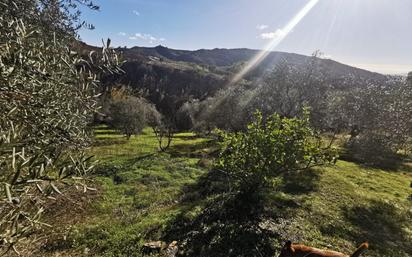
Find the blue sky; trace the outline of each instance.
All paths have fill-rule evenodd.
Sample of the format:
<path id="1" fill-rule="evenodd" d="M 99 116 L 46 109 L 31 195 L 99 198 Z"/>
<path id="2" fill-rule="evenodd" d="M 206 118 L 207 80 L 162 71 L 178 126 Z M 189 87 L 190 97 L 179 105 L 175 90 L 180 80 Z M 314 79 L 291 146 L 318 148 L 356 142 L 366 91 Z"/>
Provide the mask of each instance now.
<path id="1" fill-rule="evenodd" d="M 82 17 L 96 26 L 95 30 L 81 30 L 80 35 L 85 42 L 95 45 L 101 45 L 101 39 L 110 37 L 115 46 L 155 46 L 160 44 L 171 48 L 182 49 L 243 48 L 264 49 L 272 39 L 281 35 L 283 39 L 273 50 L 291 52 L 309 55 L 316 50 L 320 50 L 327 57 L 341 62 L 379 72 L 396 74 L 412 71 L 412 0 L 99 0 L 95 2 L 102 8 L 99 12 L 85 10 Z M 314 6 L 287 35 L 283 35 L 283 28 L 311 1 L 317 2 Z"/>

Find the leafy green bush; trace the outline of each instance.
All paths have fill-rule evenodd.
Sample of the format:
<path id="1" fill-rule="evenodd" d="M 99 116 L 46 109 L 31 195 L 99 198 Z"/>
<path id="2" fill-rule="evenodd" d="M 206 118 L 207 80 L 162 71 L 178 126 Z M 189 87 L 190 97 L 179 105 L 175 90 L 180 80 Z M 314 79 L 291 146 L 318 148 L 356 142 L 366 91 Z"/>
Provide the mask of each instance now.
<path id="1" fill-rule="evenodd" d="M 309 114 L 306 110 L 303 118 L 282 118 L 277 114 L 267 117 L 265 120 L 260 112 L 255 113 L 255 121 L 249 125 L 245 132 L 233 133 L 228 133 L 224 134 L 224 146 L 217 164 L 217 168 L 227 173 L 230 177 L 232 182 L 231 187 L 236 190 L 252 194 L 273 184 L 275 178 L 285 173 L 294 172 L 302 170 L 306 170 L 312 167 L 334 162 L 336 159 L 336 151 L 327 146 L 324 148 L 320 136 L 310 127 Z"/>

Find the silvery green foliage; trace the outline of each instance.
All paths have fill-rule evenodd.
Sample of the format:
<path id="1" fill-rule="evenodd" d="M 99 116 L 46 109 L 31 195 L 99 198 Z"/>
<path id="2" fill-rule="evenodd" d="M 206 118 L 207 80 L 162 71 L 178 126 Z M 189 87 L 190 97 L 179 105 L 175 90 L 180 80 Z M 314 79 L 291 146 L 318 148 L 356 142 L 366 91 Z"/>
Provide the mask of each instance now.
<path id="1" fill-rule="evenodd" d="M 111 89 L 102 94 L 99 100 L 100 100 L 102 107 L 100 120 L 103 121 L 124 135 L 129 139 L 133 135 L 139 135 L 146 126 L 155 126 L 161 122 L 161 114 L 159 113 L 154 105 L 144 98 L 140 96 L 140 92 L 135 92 L 130 88 L 120 84 L 114 84 Z"/>
<path id="2" fill-rule="evenodd" d="M 350 155 L 355 159 L 363 163 L 375 166 L 388 167 L 394 165 L 385 165 L 386 160 L 392 162 L 399 158 L 398 154 L 410 154 L 412 142 L 412 85 L 405 77 L 388 77 L 388 80 L 383 82 L 372 81 L 368 81 L 360 87 L 351 87 L 345 90 L 337 90 L 329 94 L 328 101 L 327 116 L 326 120 L 330 128 L 334 128 L 337 132 L 342 133 L 349 132 L 350 138 L 347 144 Z M 357 83 L 354 80 L 352 84 Z"/>
<path id="3" fill-rule="evenodd" d="M 40 218 L 46 204 L 55 195 L 61 193 L 60 184 L 75 184 L 88 191 L 83 178 L 93 167 L 89 157 L 84 156 L 83 150 L 90 142 L 89 125 L 93 114 L 98 108 L 95 89 L 98 83 L 97 72 L 109 70 L 113 63 L 113 53 L 107 49 L 109 41 L 98 60 L 91 58 L 89 63 L 70 49 L 74 42 L 75 32 L 71 22 L 77 21 L 63 7 L 70 8 L 70 1 L 44 1 L 26 0 L 22 1 L 0 0 L 0 9 L 0 142 L 0 250 L 8 251 L 15 248 L 16 242 L 33 234 L 38 226 L 46 225 Z M 57 9 L 53 3 L 63 4 Z M 51 3 L 50 7 L 43 3 Z"/>
<path id="4" fill-rule="evenodd" d="M 353 113 L 352 118 L 358 130 L 358 134 L 356 138 L 352 138 L 354 144 L 364 141 L 369 143 L 364 146 L 371 145 L 369 151 L 360 150 L 359 153 L 365 160 L 369 161 L 382 162 L 379 158 L 387 155 L 399 153 L 406 153 L 410 150 L 412 133 L 412 85 L 403 78 L 394 77 L 389 81 L 382 85 L 376 84 L 371 84 L 366 87 L 359 90 L 358 94 L 359 96 L 356 102 L 358 105 L 357 111 Z M 374 144 L 370 144 L 373 140 Z"/>
<path id="5" fill-rule="evenodd" d="M 141 133 L 145 126 L 150 125 L 154 122 L 155 124 L 158 117 L 156 116 L 160 115 L 157 111 L 155 107 L 143 98 L 129 95 L 125 95 L 119 98 L 110 99 L 109 104 L 110 102 L 109 110 L 107 114 L 108 118 L 107 120 L 110 125 L 125 135 L 129 140 L 132 135 L 137 135 Z"/>

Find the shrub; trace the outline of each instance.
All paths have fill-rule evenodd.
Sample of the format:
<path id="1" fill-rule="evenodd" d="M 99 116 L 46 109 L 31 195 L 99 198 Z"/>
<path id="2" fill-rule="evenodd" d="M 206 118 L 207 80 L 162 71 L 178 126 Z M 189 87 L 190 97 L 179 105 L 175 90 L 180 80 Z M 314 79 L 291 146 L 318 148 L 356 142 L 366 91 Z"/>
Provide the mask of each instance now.
<path id="1" fill-rule="evenodd" d="M 241 192 L 248 193 L 258 192 L 260 189 L 270 187 L 276 177 L 285 173 L 306 170 L 312 167 L 334 162 L 336 159 L 336 151 L 328 147 L 322 147 L 322 141 L 318 134 L 309 126 L 309 113 L 305 111 L 304 118 L 282 118 L 276 114 L 270 116 L 266 119 L 262 119 L 262 115 L 259 111 L 254 115 L 255 121 L 249 125 L 245 132 L 233 133 L 224 133 L 223 150 L 217 163 L 216 167 L 229 175 L 232 183 L 231 187 Z"/>

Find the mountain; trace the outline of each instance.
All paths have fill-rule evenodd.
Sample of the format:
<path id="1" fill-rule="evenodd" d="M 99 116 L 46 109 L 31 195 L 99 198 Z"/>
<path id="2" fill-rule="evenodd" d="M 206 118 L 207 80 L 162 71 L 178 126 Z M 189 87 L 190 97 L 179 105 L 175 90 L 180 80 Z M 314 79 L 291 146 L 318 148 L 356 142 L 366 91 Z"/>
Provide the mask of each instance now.
<path id="1" fill-rule="evenodd" d="M 221 49 L 217 48 L 209 50 L 203 49 L 193 51 L 185 50 L 179 50 L 168 48 L 160 45 L 152 48 L 146 47 L 118 48 L 122 52 L 126 60 L 137 60 L 154 59 L 166 61 L 183 62 L 207 66 L 213 66 L 221 68 L 225 68 L 241 63 L 245 63 L 259 53 L 259 50 L 255 50 L 243 48 L 237 49 Z M 329 77 L 334 78 L 351 76 L 363 80 L 385 80 L 386 76 L 381 74 L 365 70 L 340 63 L 330 59 L 319 59 L 319 64 L 324 71 Z M 256 69 L 263 72 L 272 69 L 281 61 L 286 61 L 292 65 L 301 65 L 308 61 L 309 56 L 291 53 L 281 52 L 271 52 L 265 59 Z"/>
<path id="2" fill-rule="evenodd" d="M 126 61 L 123 67 L 127 72 L 120 80 L 121 83 L 131 84 L 146 84 L 148 77 L 152 75 L 159 78 L 163 78 L 162 83 L 165 83 L 165 79 L 172 84 L 181 84 L 181 86 L 176 86 L 167 87 L 167 89 L 178 92 L 185 91 L 196 91 L 213 90 L 222 86 L 221 83 L 227 83 L 234 74 L 247 62 L 260 52 L 259 50 L 248 49 L 244 48 L 234 49 L 225 49 L 221 48 L 209 49 L 202 49 L 193 51 L 187 50 L 179 50 L 168 48 L 160 45 L 155 47 L 148 47 L 116 48 L 116 50 L 122 57 Z M 334 81 L 344 78 L 350 77 L 360 82 L 365 81 L 384 81 L 388 79 L 388 76 L 343 64 L 330 59 L 317 58 L 317 63 L 318 67 L 327 78 Z M 244 78 L 251 81 L 261 78 L 267 72 L 272 70 L 281 62 L 285 61 L 290 65 L 298 67 L 308 63 L 312 57 L 293 53 L 279 52 L 270 52 L 265 59 Z M 194 79 L 206 80 L 214 82 L 215 86 L 209 85 L 203 85 L 203 81 L 194 84 L 188 83 L 188 77 L 195 75 Z M 82 49 L 93 50 L 98 50 L 97 47 L 90 46 L 84 43 L 80 43 Z M 174 81 L 177 79 L 182 79 L 182 81 Z M 146 81 L 143 83 L 142 78 Z"/>
<path id="3" fill-rule="evenodd" d="M 244 64 L 255 56 L 260 51 L 249 49 L 203 49 L 194 51 L 173 49 L 162 46 L 150 47 L 115 48 L 125 62 L 122 66 L 124 73 L 111 75 L 103 80 L 103 84 L 110 86 L 117 84 L 126 85 L 136 90 L 143 91 L 149 100 L 156 104 L 163 113 L 178 109 L 184 102 L 193 99 L 202 99 L 215 94 L 218 90 L 226 87 L 234 75 L 241 69 Z M 363 86 L 365 81 L 384 81 L 389 78 L 384 75 L 353 67 L 328 59 L 317 58 L 316 62 L 325 77 L 334 87 L 342 89 L 355 86 Z M 252 86 L 269 71 L 274 69 L 278 63 L 285 61 L 290 65 L 298 67 L 310 62 L 312 57 L 292 53 L 278 52 L 270 52 L 264 60 L 246 75 L 244 82 Z M 91 49 L 99 53 L 99 48 L 79 42 L 79 50 L 84 54 Z M 342 78 L 352 77 L 357 84 L 341 83 Z"/>

